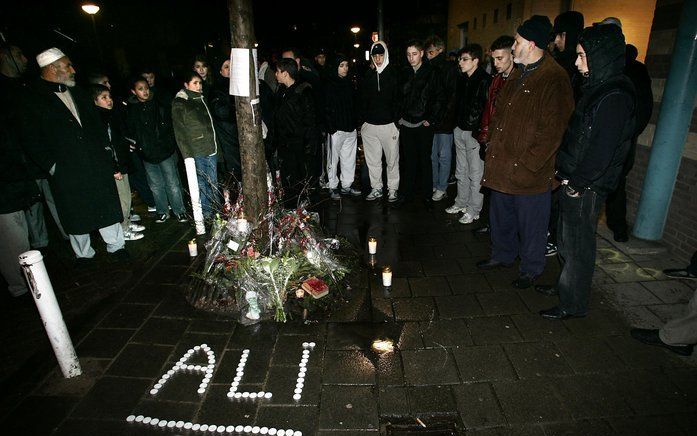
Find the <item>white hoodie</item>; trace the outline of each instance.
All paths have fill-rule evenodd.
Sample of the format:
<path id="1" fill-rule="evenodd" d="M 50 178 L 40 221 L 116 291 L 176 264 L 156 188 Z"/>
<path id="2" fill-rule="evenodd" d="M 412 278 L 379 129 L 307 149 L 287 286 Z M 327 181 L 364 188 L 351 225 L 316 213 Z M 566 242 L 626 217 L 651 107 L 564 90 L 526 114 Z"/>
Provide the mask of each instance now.
<path id="1" fill-rule="evenodd" d="M 385 69 L 389 64 L 389 52 L 387 46 L 385 42 L 380 40 L 372 44 L 370 49 L 371 57 L 371 61 L 375 67 L 377 76 L 378 91 L 380 91 L 380 75 Z M 374 47 L 379 44 L 384 48 L 384 60 L 381 66 L 377 66 L 372 56 L 372 51 Z"/>

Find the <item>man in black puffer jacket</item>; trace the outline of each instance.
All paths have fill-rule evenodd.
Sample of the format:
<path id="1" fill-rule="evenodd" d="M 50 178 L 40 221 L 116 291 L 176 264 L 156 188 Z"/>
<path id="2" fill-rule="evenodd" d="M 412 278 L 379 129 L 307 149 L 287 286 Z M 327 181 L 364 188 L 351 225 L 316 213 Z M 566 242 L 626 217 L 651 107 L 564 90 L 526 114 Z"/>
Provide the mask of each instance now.
<path id="1" fill-rule="evenodd" d="M 585 28 L 577 47 L 576 65 L 584 80 L 581 98 L 576 106 L 557 156 L 557 175 L 563 185 L 560 195 L 560 213 L 557 242 L 563 266 L 556 288 L 541 287 L 537 289 L 549 295 L 558 291 L 560 302 L 558 306 L 539 312 L 543 317 L 549 319 L 564 319 L 572 317 L 582 317 L 587 314 L 596 254 L 595 234 L 599 212 L 606 196 L 617 186 L 635 129 L 636 97 L 634 87 L 629 79 L 623 74 L 625 59 L 625 40 L 620 28 L 616 26 L 596 26 Z"/>

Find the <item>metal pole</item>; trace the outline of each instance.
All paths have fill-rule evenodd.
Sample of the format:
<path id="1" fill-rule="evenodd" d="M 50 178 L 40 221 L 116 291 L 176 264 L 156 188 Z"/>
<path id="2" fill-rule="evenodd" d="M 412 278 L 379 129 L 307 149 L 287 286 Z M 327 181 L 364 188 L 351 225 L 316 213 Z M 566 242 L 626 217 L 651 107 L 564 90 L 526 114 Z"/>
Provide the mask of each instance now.
<path id="1" fill-rule="evenodd" d="M 44 264 L 42 254 L 38 251 L 33 250 L 21 254 L 18 258 L 30 289 L 61 370 L 65 378 L 71 378 L 82 374 L 81 367 L 66 326 L 51 283 Z"/>
<path id="2" fill-rule="evenodd" d="M 188 184 L 196 230 L 197 235 L 205 234 L 205 226 L 200 198 L 199 187 L 197 176 L 196 166 L 194 158 L 186 158 L 184 160 Z"/>
<path id="3" fill-rule="evenodd" d="M 692 116 L 697 90 L 697 0 L 686 0 L 683 5 L 682 15 L 678 29 L 670 68 L 663 95 L 661 107 L 652 144 L 651 153 L 633 231 L 636 237 L 649 240 L 659 240 L 662 236 L 681 159 Z"/>
<path id="4" fill-rule="evenodd" d="M 384 31 L 383 12 L 383 0 L 378 0 L 377 12 L 378 28 L 378 39 L 384 41 L 385 39 Z"/>

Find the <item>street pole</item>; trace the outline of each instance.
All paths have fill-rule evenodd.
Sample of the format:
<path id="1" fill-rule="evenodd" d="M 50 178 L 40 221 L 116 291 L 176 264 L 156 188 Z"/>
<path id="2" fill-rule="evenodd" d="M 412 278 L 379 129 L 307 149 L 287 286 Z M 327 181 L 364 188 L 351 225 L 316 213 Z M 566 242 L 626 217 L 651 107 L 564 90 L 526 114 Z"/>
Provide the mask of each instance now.
<path id="1" fill-rule="evenodd" d="M 244 195 L 245 216 L 255 224 L 261 219 L 266 210 L 267 204 L 267 198 L 266 175 L 267 169 L 262 131 L 262 122 L 259 96 L 256 88 L 256 66 L 253 54 L 255 39 L 252 0 L 228 0 L 232 41 L 232 47 L 246 49 L 249 54 L 249 97 L 235 96 L 237 123 L 239 134 L 241 166 L 242 172 L 242 191 Z"/>
<path id="2" fill-rule="evenodd" d="M 200 198 L 200 194 L 196 168 L 195 159 L 190 157 L 185 159 L 184 160 L 188 184 L 192 207 L 192 211 L 197 235 L 201 235 L 205 233 L 205 226 Z"/>
<path id="3" fill-rule="evenodd" d="M 383 0 L 378 0 L 377 12 L 378 26 L 378 39 L 384 41 L 385 39 L 384 31 L 383 12 Z"/>

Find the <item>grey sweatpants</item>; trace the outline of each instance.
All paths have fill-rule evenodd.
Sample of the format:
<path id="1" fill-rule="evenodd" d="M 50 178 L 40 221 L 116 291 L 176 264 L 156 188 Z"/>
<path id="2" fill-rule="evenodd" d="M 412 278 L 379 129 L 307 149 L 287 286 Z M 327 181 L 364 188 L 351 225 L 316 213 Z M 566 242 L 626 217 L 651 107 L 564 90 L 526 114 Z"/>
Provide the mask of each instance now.
<path id="1" fill-rule="evenodd" d="M 0 214 L 0 251 L 0 271 L 8 284 L 8 290 L 14 296 L 19 296 L 25 294 L 28 290 L 25 279 L 18 261 L 18 256 L 23 253 L 30 250 L 28 227 L 24 211 L 17 211 L 5 214 Z"/>

